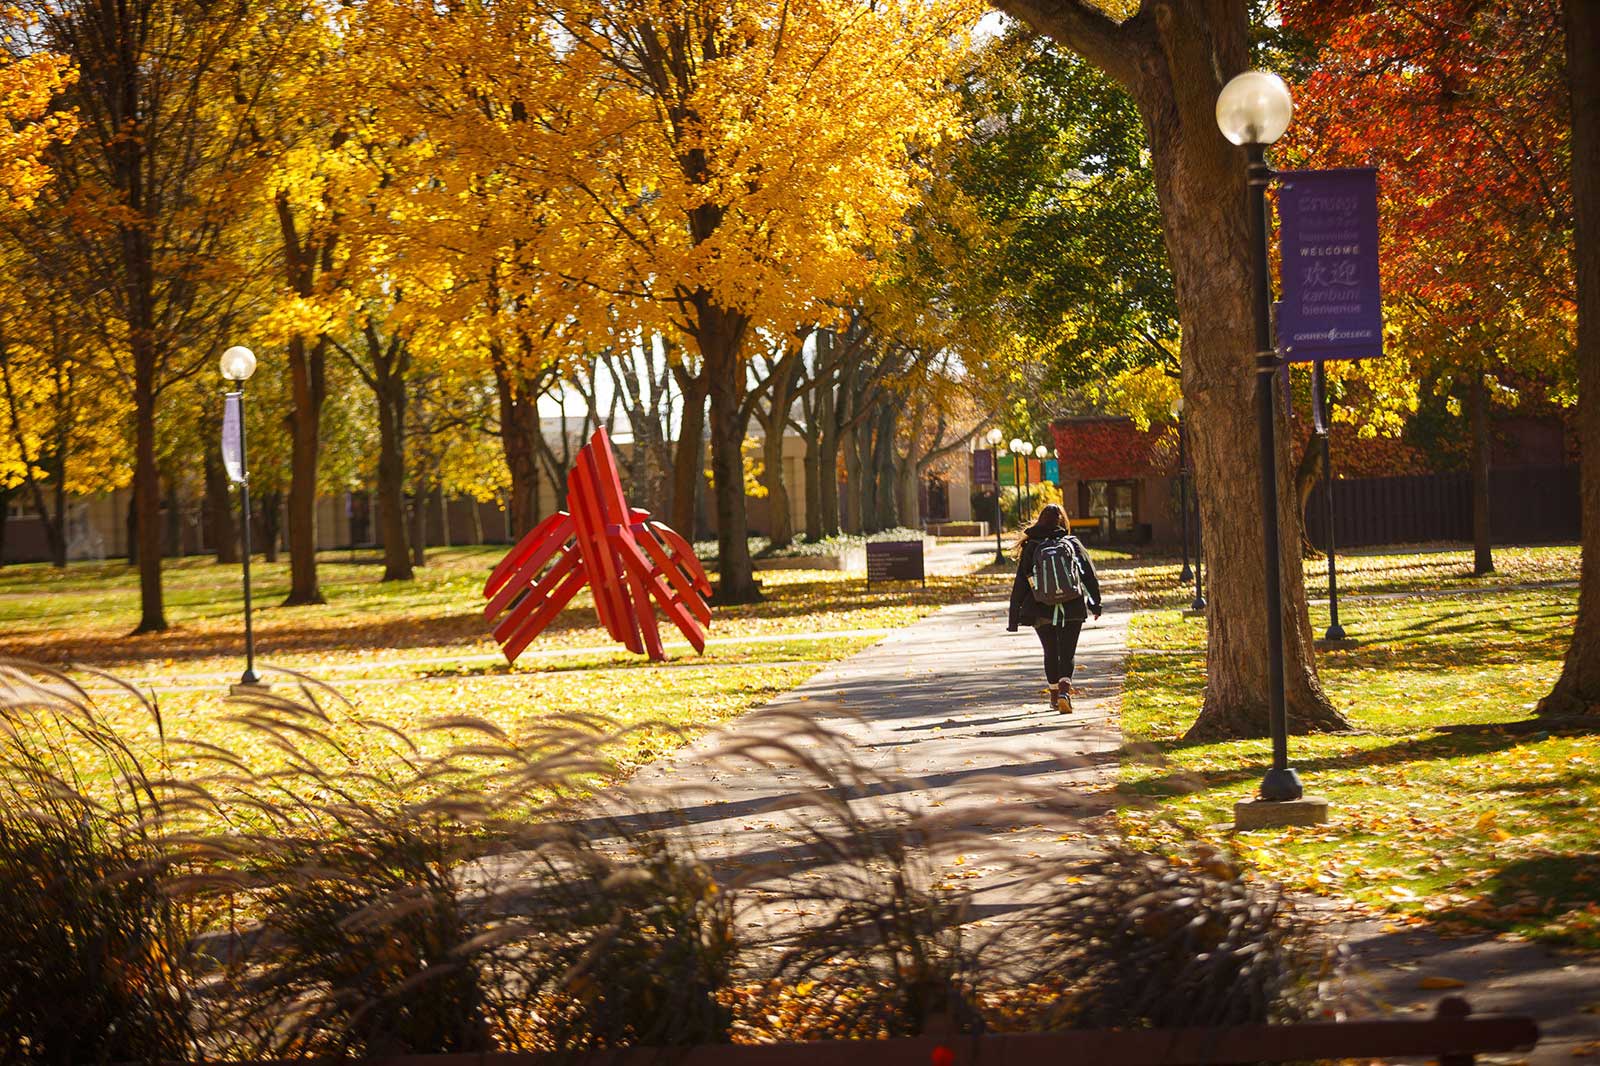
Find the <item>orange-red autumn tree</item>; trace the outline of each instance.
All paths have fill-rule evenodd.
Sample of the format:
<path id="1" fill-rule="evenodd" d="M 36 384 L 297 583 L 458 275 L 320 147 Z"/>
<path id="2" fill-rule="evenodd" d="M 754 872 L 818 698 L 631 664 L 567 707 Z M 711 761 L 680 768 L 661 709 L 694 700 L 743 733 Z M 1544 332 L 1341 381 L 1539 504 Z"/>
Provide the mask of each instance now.
<path id="1" fill-rule="evenodd" d="M 1548 378 L 1569 377 L 1575 293 L 1571 259 L 1572 205 L 1568 176 L 1569 128 L 1559 0 L 1409 0 L 1398 2 L 1289 0 L 1283 7 L 1284 28 L 1313 42 L 1316 60 L 1297 88 L 1291 150 L 1305 166 L 1376 165 L 1379 169 L 1382 268 L 1393 347 L 1409 358 L 1418 375 L 1460 392 L 1474 442 L 1476 570 L 1493 570 L 1488 523 L 1488 467 L 1491 393 L 1498 378 L 1531 370 Z"/>

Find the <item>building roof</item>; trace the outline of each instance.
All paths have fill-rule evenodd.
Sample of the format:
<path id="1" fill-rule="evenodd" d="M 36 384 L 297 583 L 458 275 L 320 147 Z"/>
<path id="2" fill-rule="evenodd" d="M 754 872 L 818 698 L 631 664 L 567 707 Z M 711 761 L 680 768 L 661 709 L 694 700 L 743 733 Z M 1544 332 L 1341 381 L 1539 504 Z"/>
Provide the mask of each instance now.
<path id="1" fill-rule="evenodd" d="M 1090 416 L 1057 420 L 1052 427 L 1063 480 L 1109 480 L 1132 479 L 1169 474 L 1170 463 L 1156 444 L 1164 426 L 1141 432 L 1128 417 Z"/>

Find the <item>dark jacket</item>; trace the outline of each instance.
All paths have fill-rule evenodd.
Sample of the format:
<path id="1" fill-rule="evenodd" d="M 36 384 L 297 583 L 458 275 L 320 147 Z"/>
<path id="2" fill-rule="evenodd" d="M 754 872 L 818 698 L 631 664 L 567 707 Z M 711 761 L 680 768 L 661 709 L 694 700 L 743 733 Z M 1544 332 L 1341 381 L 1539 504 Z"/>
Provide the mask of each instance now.
<path id="1" fill-rule="evenodd" d="M 1037 545 L 1043 540 L 1053 540 L 1065 537 L 1073 550 L 1079 555 L 1086 597 L 1063 605 L 1064 621 L 1084 622 L 1090 611 L 1099 614 L 1101 607 L 1101 590 L 1092 562 L 1080 541 L 1061 528 L 1042 536 L 1030 529 L 1023 544 L 1010 601 L 1008 631 L 1017 631 L 1021 625 L 1050 625 L 1054 608 L 1035 600 L 1029 580 L 1032 574 Z"/>

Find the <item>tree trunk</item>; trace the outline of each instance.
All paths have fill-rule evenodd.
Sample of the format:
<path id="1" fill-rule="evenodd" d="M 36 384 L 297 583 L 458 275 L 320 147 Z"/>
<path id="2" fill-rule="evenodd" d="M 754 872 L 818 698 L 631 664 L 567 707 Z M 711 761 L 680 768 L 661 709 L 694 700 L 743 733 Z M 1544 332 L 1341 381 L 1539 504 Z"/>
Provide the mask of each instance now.
<path id="1" fill-rule="evenodd" d="M 162 538 L 159 476 L 155 459 L 155 398 L 147 382 L 137 382 L 134 389 L 135 435 L 134 504 L 136 518 L 137 561 L 140 573 L 141 619 L 133 633 L 157 632 L 169 628 L 164 613 L 161 566 L 162 558 Z M 139 365 L 144 360 L 136 353 L 135 364 Z"/>
<path id="2" fill-rule="evenodd" d="M 426 564 L 427 528 L 427 493 L 420 469 L 411 496 L 411 530 L 410 543 L 414 568 L 423 568 Z"/>
<path id="3" fill-rule="evenodd" d="M 501 442 L 511 479 L 509 511 L 513 540 L 523 537 L 535 527 L 539 519 L 537 440 L 540 430 L 536 399 L 530 395 L 522 378 L 507 364 L 502 347 L 495 341 L 491 346 L 491 359 L 496 381 Z"/>
<path id="4" fill-rule="evenodd" d="M 277 563 L 279 556 L 283 499 L 280 490 L 263 494 L 260 509 L 262 533 L 261 542 L 264 562 Z"/>
<path id="5" fill-rule="evenodd" d="M 379 453 L 377 471 L 378 520 L 384 547 L 384 581 L 414 580 L 414 573 L 407 543 L 405 513 L 405 469 L 404 438 L 406 387 L 404 379 L 397 375 L 382 375 L 377 378 L 378 388 Z"/>
<path id="6" fill-rule="evenodd" d="M 291 588 L 284 605 L 325 604 L 317 579 L 316 507 L 318 490 L 317 476 L 320 441 L 320 418 L 325 392 L 325 341 L 320 339 L 308 344 L 304 336 L 297 335 L 290 338 L 287 348 L 293 406 L 291 418 L 292 453 L 291 462 L 291 482 L 288 500 L 288 528 L 291 574 Z"/>
<path id="7" fill-rule="evenodd" d="M 883 403 L 879 413 L 875 432 L 871 473 L 874 487 L 874 525 L 878 531 L 899 527 L 897 462 L 895 440 L 899 411 L 898 404 Z"/>
<path id="8" fill-rule="evenodd" d="M 819 402 L 819 418 L 822 426 L 818 443 L 818 479 L 820 526 L 817 538 L 837 536 L 841 531 L 839 479 L 839 434 L 836 416 L 836 402 L 833 387 L 824 387 Z"/>
<path id="9" fill-rule="evenodd" d="M 1322 554 L 1310 539 L 1307 520 L 1308 507 L 1322 471 L 1320 441 L 1314 434 L 1308 440 L 1296 466 L 1294 476 L 1294 491 L 1301 520 L 1300 531 L 1300 551 L 1303 558 L 1318 558 Z"/>
<path id="10" fill-rule="evenodd" d="M 1474 368 L 1470 387 L 1470 417 L 1472 442 L 1472 512 L 1474 547 L 1474 576 L 1484 576 L 1494 571 L 1490 523 L 1490 501 L 1491 434 L 1488 392 L 1482 370 Z"/>
<path id="11" fill-rule="evenodd" d="M 452 547 L 452 540 L 447 498 L 442 485 L 435 487 L 434 493 L 441 526 L 440 546 L 447 548 Z"/>
<path id="12" fill-rule="evenodd" d="M 211 533 L 217 563 L 230 565 L 240 563 L 239 534 L 233 513 L 229 482 L 216 447 L 207 447 L 204 461 L 205 489 L 209 506 Z"/>
<path id="13" fill-rule="evenodd" d="M 1567 73 L 1571 97 L 1572 127 L 1572 183 L 1576 230 L 1577 332 L 1576 356 L 1579 374 L 1579 400 L 1576 415 L 1582 450 L 1580 474 L 1582 556 L 1577 619 L 1560 675 L 1552 691 L 1539 703 L 1538 714 L 1552 716 L 1600 713 L 1600 6 L 1586 0 L 1570 0 L 1565 4 Z"/>
<path id="14" fill-rule="evenodd" d="M 864 473 L 862 466 L 859 443 L 860 429 L 848 426 L 840 435 L 840 448 L 843 453 L 844 468 L 844 487 L 840 520 L 841 531 L 847 534 L 860 534 L 862 530 L 863 491 Z"/>
<path id="15" fill-rule="evenodd" d="M 790 507 L 790 499 L 783 464 L 783 422 L 780 414 L 774 418 L 763 443 L 763 484 L 767 491 L 769 518 L 769 539 L 773 548 L 781 548 L 793 543 L 794 529 Z"/>
<path id="16" fill-rule="evenodd" d="M 703 362 L 702 375 L 708 382 L 714 503 L 719 547 L 717 603 L 726 604 L 750 603 L 759 599 L 749 550 L 742 446 L 746 428 L 741 410 L 744 391 L 744 380 L 741 351 L 748 322 L 743 316 L 724 311 L 703 294 L 697 301 L 697 338 Z"/>
<path id="17" fill-rule="evenodd" d="M 1084 0 L 998 0 L 999 6 L 1078 51 L 1124 86 L 1136 100 L 1146 131 L 1182 328 L 1182 383 L 1203 521 L 1213 541 L 1230 547 L 1212 559 L 1205 705 L 1188 735 L 1196 740 L 1268 735 L 1268 676 L 1263 539 L 1259 462 L 1273 462 L 1278 483 L 1286 691 L 1291 730 L 1348 729 L 1348 722 L 1331 706 L 1317 678 L 1300 553 L 1300 526 L 1281 404 L 1275 405 L 1277 456 L 1263 456 L 1242 443 L 1254 440 L 1255 349 L 1250 298 L 1251 267 L 1245 151 L 1227 143 L 1216 126 L 1215 105 L 1224 81 L 1249 67 L 1249 9 L 1244 0 L 1170 0 L 1144 3 L 1135 16 L 1118 25 Z"/>
<path id="18" fill-rule="evenodd" d="M 702 475 L 703 443 L 706 415 L 707 383 L 705 374 L 691 375 L 676 365 L 673 370 L 683 398 L 678 437 L 673 456 L 669 526 L 692 540 L 696 530 L 696 502 L 697 486 Z"/>

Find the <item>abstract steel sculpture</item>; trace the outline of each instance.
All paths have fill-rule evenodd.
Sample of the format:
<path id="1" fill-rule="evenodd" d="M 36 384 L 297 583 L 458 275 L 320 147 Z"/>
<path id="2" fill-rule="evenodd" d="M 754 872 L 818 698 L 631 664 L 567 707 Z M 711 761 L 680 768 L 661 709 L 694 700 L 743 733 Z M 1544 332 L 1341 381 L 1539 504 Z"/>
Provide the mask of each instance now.
<path id="1" fill-rule="evenodd" d="M 580 451 L 568 476 L 568 510 L 555 513 L 538 524 L 496 567 L 485 586 L 486 616 L 509 662 L 513 662 L 585 584 L 592 588 L 597 614 L 611 636 L 632 651 L 658 661 L 666 658 L 649 596 L 678 627 L 698 653 L 703 651 L 710 611 L 703 597 L 712 591 L 707 575 L 685 539 L 663 524 L 649 520 L 649 511 L 628 508 L 607 434 L 602 427 Z"/>

